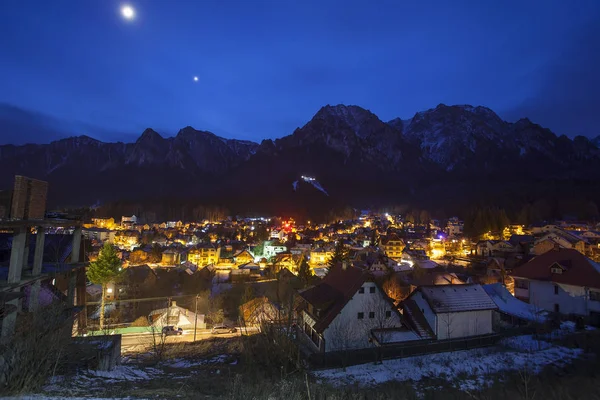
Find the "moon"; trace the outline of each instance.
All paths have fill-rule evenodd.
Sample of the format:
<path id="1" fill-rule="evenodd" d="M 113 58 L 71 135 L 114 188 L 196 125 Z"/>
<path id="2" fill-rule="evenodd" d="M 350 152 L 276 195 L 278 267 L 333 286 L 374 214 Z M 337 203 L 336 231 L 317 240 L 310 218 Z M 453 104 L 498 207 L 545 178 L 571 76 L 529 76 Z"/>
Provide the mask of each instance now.
<path id="1" fill-rule="evenodd" d="M 128 20 L 130 20 L 134 19 L 135 15 L 135 11 L 133 7 L 129 5 L 126 4 L 121 7 L 121 13 L 124 18 Z"/>
<path id="2" fill-rule="evenodd" d="M 198 76 L 194 76 L 193 78 L 194 82 L 198 82 L 199 79 Z"/>

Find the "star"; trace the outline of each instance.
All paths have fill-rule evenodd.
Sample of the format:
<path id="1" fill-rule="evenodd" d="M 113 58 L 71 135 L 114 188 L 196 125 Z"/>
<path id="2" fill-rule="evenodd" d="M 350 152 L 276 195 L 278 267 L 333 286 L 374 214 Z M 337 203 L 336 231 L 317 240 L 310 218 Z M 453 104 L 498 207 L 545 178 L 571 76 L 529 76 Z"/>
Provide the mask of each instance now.
<path id="1" fill-rule="evenodd" d="M 135 11 L 132 6 L 126 4 L 121 7 L 121 13 L 124 18 L 128 20 L 130 20 L 134 19 L 135 15 Z"/>

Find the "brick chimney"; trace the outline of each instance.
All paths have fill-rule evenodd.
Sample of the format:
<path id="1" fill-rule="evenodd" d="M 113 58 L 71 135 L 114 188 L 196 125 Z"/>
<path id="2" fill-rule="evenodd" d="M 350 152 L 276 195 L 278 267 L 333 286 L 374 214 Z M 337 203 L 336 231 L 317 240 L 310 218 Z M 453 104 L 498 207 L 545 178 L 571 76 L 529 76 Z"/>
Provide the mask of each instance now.
<path id="1" fill-rule="evenodd" d="M 560 251 L 561 247 L 560 247 L 559 243 L 554 242 L 556 243 L 554 243 L 554 248 L 552 248 L 556 251 Z"/>

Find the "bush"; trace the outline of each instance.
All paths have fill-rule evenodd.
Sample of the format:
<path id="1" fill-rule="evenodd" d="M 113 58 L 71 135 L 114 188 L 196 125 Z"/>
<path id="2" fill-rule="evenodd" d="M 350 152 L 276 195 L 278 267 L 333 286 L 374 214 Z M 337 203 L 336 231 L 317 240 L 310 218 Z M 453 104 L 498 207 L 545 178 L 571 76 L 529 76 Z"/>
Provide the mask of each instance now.
<path id="1" fill-rule="evenodd" d="M 131 327 L 148 327 L 149 325 L 148 318 L 144 316 L 141 316 L 131 323 Z"/>
<path id="2" fill-rule="evenodd" d="M 0 386 L 5 393 L 19 393 L 36 390 L 46 383 L 48 378 L 60 369 L 70 347 L 73 322 L 72 310 L 66 308 L 61 304 L 41 308 L 35 313 L 28 314 L 17 319 L 14 338 L 0 346 Z"/>

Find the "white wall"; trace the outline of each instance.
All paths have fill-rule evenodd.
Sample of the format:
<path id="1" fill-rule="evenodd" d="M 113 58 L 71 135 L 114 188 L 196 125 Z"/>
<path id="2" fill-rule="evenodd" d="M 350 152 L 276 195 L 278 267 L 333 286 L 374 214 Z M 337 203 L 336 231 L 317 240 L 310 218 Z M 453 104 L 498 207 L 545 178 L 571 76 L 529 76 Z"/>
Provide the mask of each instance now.
<path id="1" fill-rule="evenodd" d="M 390 302 L 388 302 L 374 283 L 370 282 L 363 283 L 364 293 L 360 294 L 358 291 L 342 310 L 326 330 L 324 331 L 323 336 L 325 340 L 325 351 L 366 348 L 373 345 L 368 341 L 371 329 L 383 327 L 401 327 L 400 315 Z M 385 319 L 385 311 L 391 311 L 391 318 Z M 363 312 L 364 316 L 362 320 L 358 319 L 358 312 Z M 369 318 L 369 312 L 375 312 L 375 318 Z M 370 293 L 370 287 L 375 287 L 375 293 Z"/>
<path id="2" fill-rule="evenodd" d="M 559 303 L 559 312 L 562 314 L 568 314 L 589 315 L 589 311 L 600 311 L 600 301 L 589 301 L 585 287 L 558 284 L 558 294 L 555 294 L 555 285 L 553 282 L 535 281 L 530 281 L 529 286 L 529 303 L 548 311 L 554 311 L 554 305 Z"/>
<path id="3" fill-rule="evenodd" d="M 439 340 L 466 337 L 493 333 L 492 326 L 492 310 L 483 310 L 481 311 L 472 311 L 456 313 L 445 313 L 437 314 L 437 337 Z"/>
<path id="4" fill-rule="evenodd" d="M 417 291 L 413 294 L 412 298 L 418 306 L 422 311 L 432 331 L 436 333 L 436 316 L 432 310 L 428 303 L 423 297 L 421 291 Z"/>

